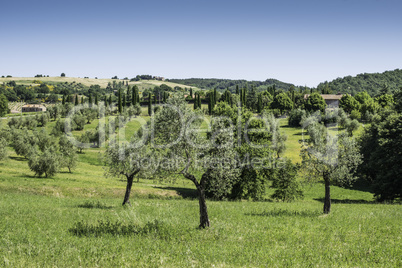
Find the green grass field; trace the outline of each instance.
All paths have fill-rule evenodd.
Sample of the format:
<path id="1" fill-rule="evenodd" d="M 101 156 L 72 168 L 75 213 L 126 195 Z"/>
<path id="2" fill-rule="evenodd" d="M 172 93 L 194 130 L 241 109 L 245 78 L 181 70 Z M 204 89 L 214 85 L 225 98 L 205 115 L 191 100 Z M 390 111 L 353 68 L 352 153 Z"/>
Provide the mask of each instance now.
<path id="1" fill-rule="evenodd" d="M 402 267 L 402 210 L 400 204 L 381 204 L 373 202 L 373 195 L 368 192 L 331 186 L 331 194 L 333 202 L 331 215 L 322 216 L 324 189 L 323 183 L 303 184 L 305 199 L 291 203 L 274 202 L 269 198 L 274 189 L 267 189 L 267 202 L 236 201 L 207 201 L 211 227 L 204 230 L 197 229 L 199 221 L 198 205 L 192 183 L 179 177 L 166 181 L 140 179 L 133 187 L 131 199 L 132 207 L 126 208 L 121 207 L 126 182 L 119 178 L 105 178 L 102 163 L 103 148 L 84 149 L 84 154 L 79 154 L 79 165 L 71 175 L 66 168 L 52 178 L 36 178 L 28 167 L 27 160 L 18 156 L 9 147 L 9 158 L 0 162 L 0 267 L 161 267 L 369 267 Z M 287 121 L 281 120 L 282 129 L 288 136 L 286 156 L 297 162 L 301 129 L 285 127 Z M 142 124 L 132 120 L 124 129 L 126 137 L 134 133 Z M 92 124 L 84 126 L 86 131 L 97 126 L 96 119 Z M 53 121 L 46 128 L 51 129 Z M 74 132 L 77 136 L 83 132 Z"/>

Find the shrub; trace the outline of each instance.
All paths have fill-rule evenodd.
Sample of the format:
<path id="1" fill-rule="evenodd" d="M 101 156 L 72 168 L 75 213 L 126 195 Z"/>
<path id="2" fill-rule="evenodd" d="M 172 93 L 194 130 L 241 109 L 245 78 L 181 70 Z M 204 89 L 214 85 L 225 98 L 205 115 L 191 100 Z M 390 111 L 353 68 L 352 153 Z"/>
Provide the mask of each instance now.
<path id="1" fill-rule="evenodd" d="M 290 202 L 303 197 L 303 194 L 299 184 L 296 179 L 297 172 L 298 168 L 297 165 L 292 164 L 291 160 L 287 160 L 284 167 L 279 169 L 275 171 L 273 178 L 273 182 L 271 188 L 276 188 L 275 192 L 271 196 L 272 198 L 286 202 Z"/>
<path id="2" fill-rule="evenodd" d="M 28 163 L 30 169 L 35 172 L 35 175 L 40 177 L 41 176 L 45 173 L 45 177 L 51 177 L 55 175 L 58 171 L 59 169 L 59 158 L 57 154 L 54 150 L 53 148 L 46 148 L 43 153 L 38 153 L 40 152 L 36 151 L 30 155 Z"/>
<path id="3" fill-rule="evenodd" d="M 289 120 L 288 125 L 294 127 L 300 127 L 301 125 L 300 123 L 304 115 L 305 117 L 306 115 L 306 111 L 299 108 L 297 109 L 292 109 L 289 115 Z"/>
<path id="4" fill-rule="evenodd" d="M 353 119 L 360 120 L 361 118 L 361 113 L 357 110 L 353 110 L 350 115 L 350 118 Z"/>
<path id="5" fill-rule="evenodd" d="M 7 158 L 8 153 L 7 149 L 8 143 L 6 139 L 2 137 L 0 137 L 0 161 L 5 159 L 6 158 Z"/>
<path id="6" fill-rule="evenodd" d="M 359 128 L 360 124 L 356 119 L 352 119 L 354 120 L 348 120 L 346 125 L 345 126 L 346 129 L 349 135 L 349 136 L 353 136 L 353 131 L 357 130 Z"/>

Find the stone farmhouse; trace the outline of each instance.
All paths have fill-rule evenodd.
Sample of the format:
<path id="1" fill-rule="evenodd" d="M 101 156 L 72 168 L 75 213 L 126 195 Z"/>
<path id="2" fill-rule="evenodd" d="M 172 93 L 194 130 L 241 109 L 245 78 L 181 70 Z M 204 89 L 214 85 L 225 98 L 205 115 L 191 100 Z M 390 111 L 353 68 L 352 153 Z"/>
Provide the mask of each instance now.
<path id="1" fill-rule="evenodd" d="M 42 106 L 44 105 L 32 104 L 28 104 L 23 106 L 22 107 L 22 112 L 42 112 L 46 111 L 46 107 Z"/>
<path id="2" fill-rule="evenodd" d="M 339 102 L 343 95 L 341 94 L 335 94 L 337 95 L 331 94 L 321 94 L 321 95 L 326 103 L 327 104 L 327 108 L 339 108 Z M 305 100 L 311 95 L 308 94 L 304 95 L 304 98 Z"/>

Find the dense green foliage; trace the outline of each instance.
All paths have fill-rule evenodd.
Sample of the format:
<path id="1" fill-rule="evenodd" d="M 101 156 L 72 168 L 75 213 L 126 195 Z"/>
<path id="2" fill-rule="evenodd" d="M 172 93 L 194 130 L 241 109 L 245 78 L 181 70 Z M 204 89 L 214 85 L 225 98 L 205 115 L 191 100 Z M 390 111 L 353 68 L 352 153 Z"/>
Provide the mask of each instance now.
<path id="1" fill-rule="evenodd" d="M 362 161 L 358 145 L 353 137 L 346 137 L 346 135 L 342 134 L 335 136 L 328 135 L 328 130 L 322 125 L 316 122 L 308 124 L 307 129 L 310 138 L 304 145 L 301 153 L 302 157 L 302 165 L 306 172 L 305 173 L 309 180 L 319 179 L 323 179 L 325 184 L 325 195 L 323 213 L 330 213 L 331 204 L 330 189 L 330 185 L 348 186 L 356 179 L 355 174 L 355 170 Z"/>
<path id="2" fill-rule="evenodd" d="M 201 78 L 191 78 L 187 79 L 169 79 L 170 82 L 178 83 L 190 86 L 192 86 L 204 89 L 212 89 L 216 88 L 223 91 L 228 88 L 232 93 L 236 92 L 236 86 L 243 87 L 247 85 L 247 84 L 251 85 L 252 84 L 259 88 L 266 90 L 268 86 L 276 85 L 276 87 L 287 90 L 293 85 L 291 84 L 282 82 L 278 80 L 274 79 L 268 79 L 264 81 L 258 81 L 236 80 L 225 79 Z"/>
<path id="3" fill-rule="evenodd" d="M 274 176 L 273 176 L 271 188 L 275 188 L 275 192 L 271 196 L 272 198 L 286 202 L 294 201 L 295 199 L 299 199 L 303 197 L 303 193 L 300 185 L 296 178 L 298 170 L 298 166 L 293 164 L 289 159 L 288 161 L 284 162 L 284 166 L 274 172 Z"/>
<path id="4" fill-rule="evenodd" d="M 318 91 L 320 91 L 327 86 L 328 86 L 331 91 L 336 94 L 338 92 L 345 93 L 349 93 L 354 95 L 362 91 L 366 91 L 372 96 L 380 95 L 380 91 L 384 88 L 392 92 L 398 89 L 402 84 L 402 70 L 398 69 L 391 71 L 386 71 L 382 73 L 370 73 L 358 74 L 356 77 L 348 76 L 342 78 L 338 78 L 330 82 L 320 83 L 317 87 Z"/>
<path id="5" fill-rule="evenodd" d="M 312 112 L 319 111 L 324 112 L 326 105 L 325 101 L 321 95 L 317 93 L 312 93 L 307 99 L 304 106 L 305 106 L 306 110 Z"/>
<path id="6" fill-rule="evenodd" d="M 361 172 L 373 185 L 373 190 L 378 200 L 392 200 L 402 197 L 402 181 L 401 177 L 402 171 L 402 155 L 401 151 L 402 141 L 402 114 L 398 113 L 386 113 L 382 115 L 382 120 L 371 125 L 364 134 L 361 141 L 362 150 L 361 150 L 365 160 L 361 166 Z"/>
<path id="7" fill-rule="evenodd" d="M 1 94 L 0 95 L 0 116 L 4 116 L 5 114 L 9 113 L 8 102 L 8 101 L 5 95 Z"/>

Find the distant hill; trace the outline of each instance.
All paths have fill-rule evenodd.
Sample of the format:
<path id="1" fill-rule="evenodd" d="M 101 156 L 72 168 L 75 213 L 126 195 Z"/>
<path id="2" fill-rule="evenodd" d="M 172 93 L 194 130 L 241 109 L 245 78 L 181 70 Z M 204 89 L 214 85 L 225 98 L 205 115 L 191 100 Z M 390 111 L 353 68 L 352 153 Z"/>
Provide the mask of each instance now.
<path id="1" fill-rule="evenodd" d="M 359 74 L 353 77 L 351 76 L 347 76 L 342 78 L 338 78 L 330 82 L 326 82 L 320 83 L 316 88 L 321 91 L 323 89 L 327 87 L 333 92 L 349 93 L 353 95 L 361 91 L 366 91 L 373 96 L 377 95 L 382 88 L 388 87 L 389 91 L 391 92 L 402 87 L 402 70 L 398 69 L 391 71 L 386 71 L 382 73 L 367 73 Z"/>
<path id="2" fill-rule="evenodd" d="M 127 79 L 100 79 L 90 78 L 68 77 L 15 77 L 1 78 L 0 76 L 0 83 L 7 83 L 14 80 L 16 84 L 27 85 L 35 85 L 34 80 L 38 80 L 48 84 L 59 84 L 64 83 L 69 84 L 73 83 L 79 86 L 77 88 L 88 87 L 94 85 L 98 85 L 104 89 L 109 83 L 117 82 L 128 82 L 128 86 L 137 85 L 140 91 L 157 86 L 160 86 L 161 84 L 165 84 L 173 88 L 178 87 L 184 88 L 189 86 L 183 84 L 170 82 L 169 81 L 151 80 L 130 81 Z"/>
<path id="3" fill-rule="evenodd" d="M 226 79 L 204 78 L 191 78 L 187 79 L 168 79 L 168 81 L 175 83 L 183 84 L 189 86 L 197 87 L 203 89 L 212 89 L 217 88 L 217 90 L 224 90 L 228 87 L 230 91 L 234 92 L 237 84 L 240 88 L 246 85 L 250 88 L 250 86 L 254 84 L 258 88 L 263 89 L 261 90 L 266 90 L 268 86 L 272 86 L 274 85 L 279 89 L 284 89 L 285 91 L 289 89 L 293 84 L 287 83 L 274 79 L 268 79 L 264 81 L 258 81 L 236 80 Z"/>

